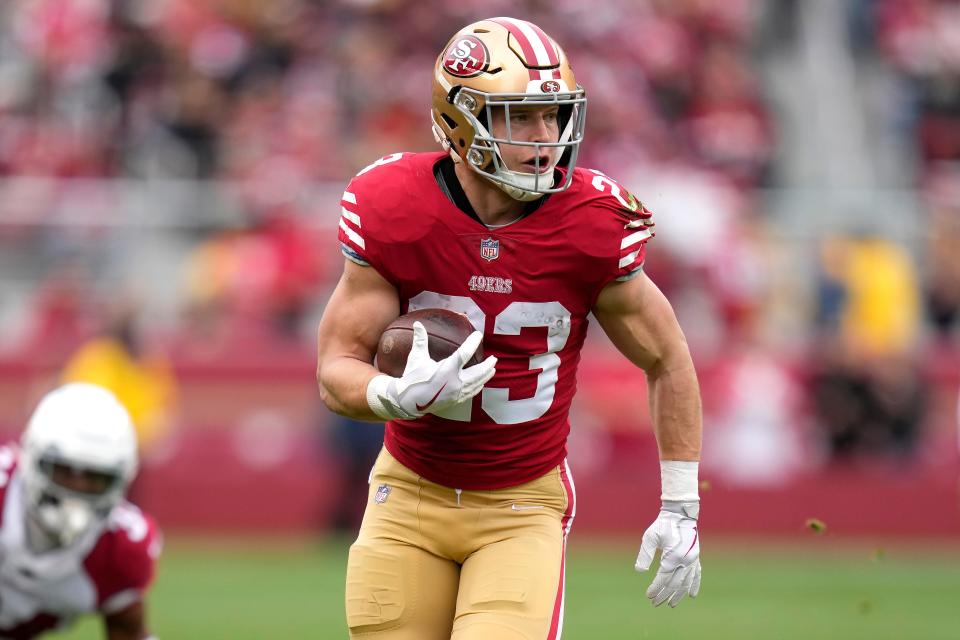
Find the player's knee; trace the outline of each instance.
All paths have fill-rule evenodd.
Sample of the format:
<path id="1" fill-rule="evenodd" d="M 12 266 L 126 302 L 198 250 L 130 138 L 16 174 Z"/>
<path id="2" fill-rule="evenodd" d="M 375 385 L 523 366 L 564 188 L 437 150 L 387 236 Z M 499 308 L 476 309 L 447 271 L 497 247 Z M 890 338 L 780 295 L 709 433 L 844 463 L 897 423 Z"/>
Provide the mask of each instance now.
<path id="1" fill-rule="evenodd" d="M 387 551 L 383 552 L 369 547 L 358 541 L 351 547 L 348 562 L 346 593 L 346 608 L 347 622 L 352 634 L 377 631 L 388 629 L 400 623 L 406 607 L 403 589 L 403 573 L 401 559 Z"/>

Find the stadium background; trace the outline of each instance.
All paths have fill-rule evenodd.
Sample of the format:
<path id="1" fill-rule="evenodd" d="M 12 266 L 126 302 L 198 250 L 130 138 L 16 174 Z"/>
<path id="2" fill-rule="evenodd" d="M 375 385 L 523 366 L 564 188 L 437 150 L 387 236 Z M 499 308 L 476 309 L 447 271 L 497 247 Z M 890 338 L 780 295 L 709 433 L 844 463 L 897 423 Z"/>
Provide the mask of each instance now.
<path id="1" fill-rule="evenodd" d="M 40 394 L 61 379 L 83 377 L 117 381 L 136 416 L 145 458 L 133 498 L 160 520 L 169 542 L 152 606 L 161 638 L 342 638 L 341 593 L 344 550 L 376 429 L 343 424 L 320 407 L 313 379 L 314 328 L 341 266 L 335 238 L 339 195 L 349 176 L 387 152 L 434 150 L 427 113 L 433 57 L 456 28 L 478 18 L 506 14 L 535 21 L 564 46 L 591 101 L 581 165 L 602 169 L 625 184 L 655 213 L 658 235 L 650 246 L 647 271 L 672 300 L 688 335 L 703 383 L 706 428 L 703 485 L 706 574 L 703 598 L 673 614 L 648 611 L 641 595 L 648 579 L 630 574 L 631 555 L 656 506 L 658 479 L 642 380 L 594 330 L 583 357 L 570 451 L 580 503 L 571 549 L 567 637 L 953 637 L 951 607 L 960 593 L 957 416 L 960 205 L 960 4 L 952 0 L 748 0 L 485 2 L 174 0 L 13 0 L 0 7 L 0 433 L 15 439 Z M 94 637 L 89 623 L 69 637 Z"/>

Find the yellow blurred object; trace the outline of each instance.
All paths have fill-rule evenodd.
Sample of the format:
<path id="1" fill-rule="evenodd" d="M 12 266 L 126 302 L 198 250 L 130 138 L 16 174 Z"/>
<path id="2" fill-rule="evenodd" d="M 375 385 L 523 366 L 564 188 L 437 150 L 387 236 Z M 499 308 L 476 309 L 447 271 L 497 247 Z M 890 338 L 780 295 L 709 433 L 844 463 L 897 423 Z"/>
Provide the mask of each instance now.
<path id="1" fill-rule="evenodd" d="M 845 277 L 848 299 L 842 318 L 843 335 L 847 343 L 857 351 L 873 355 L 886 355 L 907 352 L 913 345 L 918 331 L 920 319 L 920 297 L 915 269 L 904 249 L 886 240 L 870 239 L 851 241 L 847 248 Z"/>
<path id="2" fill-rule="evenodd" d="M 154 355 L 148 355 L 138 358 L 129 353 L 120 340 L 109 336 L 102 336 L 93 339 L 82 345 L 65 366 L 62 376 L 63 382 L 87 382 L 100 385 L 112 391 L 129 412 L 136 428 L 141 452 L 147 452 L 169 426 L 170 414 L 176 399 L 176 382 L 171 368 L 164 358 Z"/>

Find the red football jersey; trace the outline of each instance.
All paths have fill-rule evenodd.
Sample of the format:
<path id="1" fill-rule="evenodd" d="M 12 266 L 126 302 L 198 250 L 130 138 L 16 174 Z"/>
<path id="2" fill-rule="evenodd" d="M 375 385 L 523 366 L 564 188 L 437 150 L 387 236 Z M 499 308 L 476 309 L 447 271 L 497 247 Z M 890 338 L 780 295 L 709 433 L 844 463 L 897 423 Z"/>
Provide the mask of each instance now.
<path id="1" fill-rule="evenodd" d="M 507 226 L 490 229 L 455 206 L 436 182 L 433 169 L 445 153 L 394 154 L 378 161 L 354 177 L 343 196 L 339 238 L 344 254 L 353 261 L 373 267 L 397 288 L 404 312 L 424 308 L 446 308 L 466 314 L 477 329 L 484 332 L 483 354 L 498 356 L 497 373 L 472 402 L 439 415 L 429 414 L 415 421 L 391 421 L 386 426 L 385 446 L 399 461 L 431 481 L 451 487 L 476 490 L 511 487 L 541 476 L 565 459 L 569 409 L 576 387 L 576 372 L 588 324 L 588 316 L 602 289 L 613 280 L 630 278 L 642 268 L 646 240 L 652 235 L 650 213 L 620 185 L 600 172 L 576 168 L 570 189 L 550 196 L 536 211 Z"/>
<path id="2" fill-rule="evenodd" d="M 154 575 L 156 559 L 160 552 L 160 538 L 154 521 L 129 502 L 123 502 L 112 509 L 103 525 L 87 532 L 69 546 L 35 554 L 27 544 L 23 484 L 16 467 L 18 454 L 15 446 L 0 447 L 0 558 L 0 638 L 31 639 L 48 630 L 62 626 L 82 614 L 98 612 L 105 614 L 115 613 L 142 599 Z"/>

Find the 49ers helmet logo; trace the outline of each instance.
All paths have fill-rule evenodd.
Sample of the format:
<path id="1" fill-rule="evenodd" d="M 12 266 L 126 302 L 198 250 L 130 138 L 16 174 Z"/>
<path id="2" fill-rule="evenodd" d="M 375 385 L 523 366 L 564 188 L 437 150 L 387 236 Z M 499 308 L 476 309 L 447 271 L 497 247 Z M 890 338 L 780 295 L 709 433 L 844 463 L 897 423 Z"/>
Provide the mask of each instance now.
<path id="1" fill-rule="evenodd" d="M 541 86 L 541 91 L 545 93 L 556 93 L 560 92 L 561 87 L 560 83 L 555 80 L 550 80 L 542 83 Z"/>
<path id="2" fill-rule="evenodd" d="M 485 45 L 482 41 L 471 35 L 464 35 L 455 39 L 448 48 L 444 56 L 443 67 L 450 74 L 459 77 L 467 78 L 476 76 L 485 71 L 489 63 L 490 57 Z"/>

